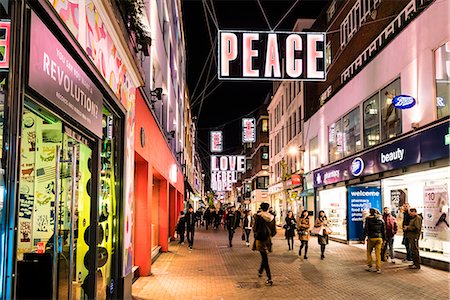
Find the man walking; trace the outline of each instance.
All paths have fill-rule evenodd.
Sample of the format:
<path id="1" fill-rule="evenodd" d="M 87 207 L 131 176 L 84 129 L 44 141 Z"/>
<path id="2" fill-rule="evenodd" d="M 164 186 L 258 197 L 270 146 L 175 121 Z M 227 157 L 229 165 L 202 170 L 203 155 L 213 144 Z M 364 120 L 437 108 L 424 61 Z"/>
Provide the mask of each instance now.
<path id="1" fill-rule="evenodd" d="M 410 247 L 412 254 L 413 265 L 410 266 L 411 269 L 420 269 L 420 258 L 418 242 L 421 233 L 422 227 L 422 217 L 416 213 L 417 211 L 414 207 L 409 210 L 411 218 L 408 226 L 403 230 L 406 232 L 407 238 L 410 244 Z"/>
<path id="2" fill-rule="evenodd" d="M 229 210 L 229 211 L 226 218 L 226 226 L 228 231 L 229 247 L 232 247 L 232 241 L 235 231 L 236 227 L 238 227 L 239 223 L 239 219 L 234 206 Z"/>
<path id="3" fill-rule="evenodd" d="M 394 242 L 394 236 L 396 235 L 398 228 L 397 223 L 394 217 L 391 215 L 390 210 L 388 207 L 384 207 L 384 210 L 383 219 L 385 223 L 386 229 L 386 240 L 382 253 L 382 260 L 385 261 L 386 253 L 386 251 L 389 255 L 391 263 L 395 263 L 394 256 L 393 244 Z"/>
<path id="4" fill-rule="evenodd" d="M 185 217 L 186 223 L 186 228 L 187 238 L 189 245 L 189 249 L 192 250 L 194 239 L 194 234 L 196 222 L 196 216 L 194 212 L 194 210 L 192 206 L 189 206 L 188 211 Z"/>
<path id="5" fill-rule="evenodd" d="M 366 218 L 364 230 L 363 235 L 363 241 L 367 236 L 367 271 L 372 271 L 372 251 L 375 247 L 376 265 L 376 272 L 381 275 L 381 251 L 383 243 L 385 239 L 385 224 L 382 218 L 377 214 L 377 210 L 373 208 L 370 208 L 370 215 Z"/>
<path id="6" fill-rule="evenodd" d="M 406 251 L 406 258 L 404 259 L 405 263 L 407 261 L 412 261 L 412 254 L 409 241 L 405 229 L 409 224 L 412 218 L 409 212 L 409 208 L 410 208 L 408 203 L 405 203 L 403 206 L 403 230 L 404 234 L 403 241 L 402 243 L 405 245 Z"/>
<path id="7" fill-rule="evenodd" d="M 262 211 L 257 214 L 254 219 L 254 225 L 253 229 L 255 236 L 255 242 L 252 249 L 260 252 L 261 256 L 261 263 L 260 267 L 258 271 L 258 276 L 261 277 L 264 270 L 265 270 L 267 277 L 266 284 L 271 286 L 273 282 L 271 278 L 271 274 L 268 259 L 268 253 L 272 251 L 272 245 L 271 238 L 276 235 L 275 219 L 273 215 L 268 212 L 269 204 L 264 202 L 260 207 Z"/>

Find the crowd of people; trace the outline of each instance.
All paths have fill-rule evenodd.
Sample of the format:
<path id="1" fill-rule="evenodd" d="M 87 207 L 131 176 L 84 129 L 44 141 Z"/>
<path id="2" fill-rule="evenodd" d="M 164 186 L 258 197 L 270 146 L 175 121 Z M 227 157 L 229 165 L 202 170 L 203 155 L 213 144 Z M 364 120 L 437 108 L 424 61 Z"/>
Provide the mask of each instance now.
<path id="1" fill-rule="evenodd" d="M 232 248 L 234 235 L 238 229 L 242 227 L 242 239 L 249 248 L 251 244 L 250 239 L 253 230 L 253 239 L 252 250 L 260 252 L 261 256 L 261 264 L 257 274 L 261 278 L 264 271 L 267 277 L 266 284 L 273 285 L 269 264 L 268 255 L 272 250 L 272 239 L 277 233 L 275 222 L 275 213 L 268 203 L 262 203 L 258 211 L 254 214 L 249 210 L 232 206 L 216 209 L 215 207 L 198 209 L 196 213 L 191 205 L 186 213 L 181 212 L 177 223 L 176 230 L 180 244 L 184 244 L 185 235 L 188 241 L 190 251 L 193 247 L 195 228 L 203 227 L 207 230 L 211 228 L 217 230 L 222 227 L 228 231 L 228 246 Z M 406 256 L 404 261 L 413 263 L 408 267 L 412 269 L 420 269 L 420 260 L 418 243 L 422 227 L 422 217 L 415 208 L 410 208 L 406 202 L 401 208 L 397 219 L 392 215 L 388 207 L 385 207 L 382 215 L 376 208 L 370 208 L 364 217 L 362 241 L 367 244 L 367 271 L 373 271 L 381 274 L 382 260 L 395 263 L 393 245 L 395 236 L 400 228 L 404 234 L 402 242 L 406 249 Z M 296 236 L 300 242 L 298 255 L 304 259 L 308 259 L 308 245 L 311 235 L 315 235 L 320 246 L 320 259 L 325 259 L 326 246 L 329 242 L 329 235 L 333 232 L 330 228 L 328 219 L 323 209 L 319 212 L 312 227 L 310 223 L 310 212 L 303 210 L 296 219 L 292 211 L 288 212 L 283 224 L 284 233 L 288 246 L 288 251 L 294 251 Z M 375 249 L 375 269 L 373 269 L 372 253 Z"/>

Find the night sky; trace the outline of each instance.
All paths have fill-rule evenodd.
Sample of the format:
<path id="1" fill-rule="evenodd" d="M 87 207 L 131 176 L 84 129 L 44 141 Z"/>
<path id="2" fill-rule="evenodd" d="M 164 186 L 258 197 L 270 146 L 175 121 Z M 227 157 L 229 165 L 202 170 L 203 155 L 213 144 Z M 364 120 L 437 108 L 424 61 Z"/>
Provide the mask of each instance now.
<path id="1" fill-rule="evenodd" d="M 235 153 L 241 149 L 241 117 L 257 109 L 263 103 L 265 96 L 272 90 L 272 82 L 268 81 L 259 82 L 251 81 L 218 81 L 217 76 L 217 66 L 214 60 L 210 72 L 208 81 L 204 80 L 210 67 L 208 63 L 194 95 L 194 91 L 211 48 L 211 42 L 204 11 L 202 0 L 183 0 L 183 16 L 187 58 L 187 80 L 193 115 L 198 117 L 198 146 L 203 164 L 208 175 L 209 163 L 209 131 L 215 129 L 224 130 L 224 154 Z M 216 13 L 219 29 L 261 30 L 265 32 L 269 29 L 257 1 L 253 0 L 232 1 L 222 0 L 206 0 L 212 13 Z M 277 30 L 292 30 L 297 18 L 315 18 L 321 11 L 327 1 L 315 0 L 300 0 L 289 14 L 277 28 Z M 297 0 L 288 0 L 270 1 L 260 0 L 271 26 L 274 27 Z M 208 11 L 205 12 L 208 17 L 211 35 L 213 40 L 217 37 L 217 29 Z M 210 81 L 215 78 L 204 95 L 210 94 L 204 100 L 200 112 L 200 97 L 206 83 Z M 215 44 L 213 54 L 217 60 L 217 44 Z"/>

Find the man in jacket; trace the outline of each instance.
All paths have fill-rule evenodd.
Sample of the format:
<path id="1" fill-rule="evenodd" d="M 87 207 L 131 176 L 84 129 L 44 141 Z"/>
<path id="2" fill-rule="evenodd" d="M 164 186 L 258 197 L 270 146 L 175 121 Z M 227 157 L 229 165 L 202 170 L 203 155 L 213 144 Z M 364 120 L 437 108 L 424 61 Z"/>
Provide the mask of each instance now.
<path id="1" fill-rule="evenodd" d="M 406 259 L 405 257 L 404 261 L 412 261 L 412 254 L 410 246 L 410 243 L 407 236 L 405 229 L 409 224 L 412 218 L 409 212 L 409 210 L 410 208 L 408 203 L 404 203 L 403 208 L 403 232 L 404 230 L 403 244 L 405 245 L 406 251 Z"/>
<path id="2" fill-rule="evenodd" d="M 372 271 L 372 251 L 375 247 L 376 265 L 376 272 L 381 275 L 381 251 L 383 243 L 386 238 L 385 228 L 385 224 L 381 216 L 377 214 L 377 210 L 373 208 L 370 208 L 370 215 L 366 218 L 365 223 L 363 235 L 363 241 L 367 236 L 367 271 Z"/>
<path id="3" fill-rule="evenodd" d="M 226 219 L 226 224 L 228 232 L 229 246 L 230 247 L 232 247 L 232 241 L 235 231 L 236 227 L 238 227 L 239 223 L 240 219 L 239 221 L 238 215 L 234 206 L 233 206 L 228 213 Z"/>
<path id="4" fill-rule="evenodd" d="M 192 250 L 194 238 L 194 234 L 196 221 L 196 216 L 194 212 L 194 210 L 192 206 L 189 206 L 188 211 L 185 216 L 186 226 L 187 239 L 189 244 L 189 249 Z"/>
<path id="5" fill-rule="evenodd" d="M 386 229 L 386 239 L 385 244 L 383 248 L 382 255 L 382 259 L 384 262 L 386 255 L 386 251 L 388 251 L 390 259 L 392 263 L 395 263 L 394 256 L 393 244 L 394 242 L 394 236 L 396 235 L 398 228 L 397 223 L 395 218 L 391 215 L 390 210 L 388 207 L 384 207 L 384 210 L 383 219 L 385 223 Z"/>
<path id="6" fill-rule="evenodd" d="M 409 224 L 404 230 L 406 233 L 407 238 L 410 244 L 410 248 L 412 253 L 413 265 L 410 266 L 411 269 L 420 269 L 420 259 L 418 241 L 420 237 L 422 228 L 422 217 L 416 213 L 418 212 L 414 207 L 409 210 L 410 215 L 412 218 L 409 223 Z"/>
<path id="7" fill-rule="evenodd" d="M 184 244 L 184 240 L 186 225 L 184 211 L 181 211 L 180 214 L 179 218 L 178 218 L 176 230 L 180 240 L 179 239 L 179 244 L 185 245 Z"/>
<path id="8" fill-rule="evenodd" d="M 272 285 L 273 283 L 271 278 L 271 274 L 268 259 L 268 252 L 272 252 L 272 245 L 271 238 L 276 235 L 275 219 L 273 215 L 268 212 L 269 204 L 265 202 L 261 204 L 261 211 L 255 216 L 254 221 L 253 229 L 255 237 L 255 241 L 252 250 L 260 252 L 262 258 L 260 267 L 258 271 L 258 276 L 261 277 L 264 270 L 265 270 L 267 276 L 266 285 Z"/>

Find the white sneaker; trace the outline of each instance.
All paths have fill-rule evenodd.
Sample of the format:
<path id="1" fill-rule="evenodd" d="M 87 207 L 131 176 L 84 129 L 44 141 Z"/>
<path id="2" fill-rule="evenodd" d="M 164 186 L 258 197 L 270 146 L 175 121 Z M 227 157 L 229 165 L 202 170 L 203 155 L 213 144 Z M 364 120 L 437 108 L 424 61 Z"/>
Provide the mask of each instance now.
<path id="1" fill-rule="evenodd" d="M 376 272 L 378 274 L 382 274 L 382 273 L 381 269 L 377 269 Z"/>
<path id="2" fill-rule="evenodd" d="M 371 266 L 367 266 L 369 267 L 366 267 L 366 271 L 370 272 L 374 271 L 373 270 Z"/>

